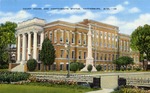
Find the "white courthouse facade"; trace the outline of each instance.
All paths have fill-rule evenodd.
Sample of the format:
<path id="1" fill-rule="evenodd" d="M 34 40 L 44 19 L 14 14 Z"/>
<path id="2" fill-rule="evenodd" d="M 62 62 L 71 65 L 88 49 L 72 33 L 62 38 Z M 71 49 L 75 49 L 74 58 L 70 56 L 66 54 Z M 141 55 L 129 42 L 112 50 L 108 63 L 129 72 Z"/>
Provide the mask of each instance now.
<path id="1" fill-rule="evenodd" d="M 11 67 L 10 67 L 12 71 L 25 71 L 27 70 L 26 65 L 27 59 L 28 61 L 31 57 L 37 60 L 38 64 L 37 69 L 41 70 L 41 62 L 39 59 L 40 52 L 44 38 L 47 37 L 51 40 L 53 45 L 54 45 L 56 52 L 56 58 L 54 63 L 52 66 L 48 67 L 50 70 L 67 70 L 68 64 L 68 55 L 66 51 L 66 49 L 64 45 L 69 42 L 71 47 L 70 50 L 70 58 L 71 62 L 76 61 L 84 63 L 86 62 L 86 58 L 88 53 L 87 47 L 88 43 L 88 38 L 87 34 L 89 30 L 89 28 L 88 24 L 91 24 L 92 41 L 91 46 L 92 44 L 92 56 L 94 59 L 94 65 L 98 65 L 99 64 L 101 65 L 103 70 L 115 70 L 115 65 L 111 62 L 120 56 L 131 56 L 136 64 L 139 64 L 139 53 L 137 52 L 132 52 L 130 49 L 130 36 L 119 33 L 119 28 L 115 26 L 91 20 L 86 19 L 81 22 L 76 23 L 72 23 L 61 21 L 55 21 L 50 23 L 46 23 L 46 21 L 42 19 L 37 18 L 33 18 L 23 22 L 19 23 L 16 29 L 17 41 L 17 59 L 16 63 L 11 65 Z"/>

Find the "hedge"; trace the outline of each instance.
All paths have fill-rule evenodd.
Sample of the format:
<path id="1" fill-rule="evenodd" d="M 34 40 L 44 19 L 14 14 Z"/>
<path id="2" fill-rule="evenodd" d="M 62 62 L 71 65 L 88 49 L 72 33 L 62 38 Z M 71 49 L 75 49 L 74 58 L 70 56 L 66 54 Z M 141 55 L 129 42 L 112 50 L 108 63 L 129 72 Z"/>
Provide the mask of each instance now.
<path id="1" fill-rule="evenodd" d="M 23 80 L 27 80 L 29 78 L 30 74 L 29 73 L 19 72 L 12 72 L 4 71 L 0 71 L 0 83 L 6 83 L 15 82 Z"/>

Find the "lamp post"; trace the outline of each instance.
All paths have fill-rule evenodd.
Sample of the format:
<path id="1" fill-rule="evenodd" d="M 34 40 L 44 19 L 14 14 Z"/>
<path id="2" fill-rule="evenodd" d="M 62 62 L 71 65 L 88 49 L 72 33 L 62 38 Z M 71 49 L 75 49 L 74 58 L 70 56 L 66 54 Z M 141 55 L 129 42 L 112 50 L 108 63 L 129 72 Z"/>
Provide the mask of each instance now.
<path id="1" fill-rule="evenodd" d="M 70 76 L 70 43 L 66 44 L 65 43 L 65 47 L 68 55 L 68 69 L 67 78 L 71 77 Z"/>

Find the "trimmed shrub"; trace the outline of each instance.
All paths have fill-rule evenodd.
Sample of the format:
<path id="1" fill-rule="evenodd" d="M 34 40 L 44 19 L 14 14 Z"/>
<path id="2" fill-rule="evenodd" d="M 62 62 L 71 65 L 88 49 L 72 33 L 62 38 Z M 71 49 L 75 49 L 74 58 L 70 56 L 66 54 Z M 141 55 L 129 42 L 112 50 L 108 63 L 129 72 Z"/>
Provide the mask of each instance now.
<path id="1" fill-rule="evenodd" d="M 85 67 L 85 65 L 83 63 L 77 62 L 78 64 L 79 71 Z"/>
<path id="2" fill-rule="evenodd" d="M 78 63 L 76 62 L 72 62 L 70 65 L 70 70 L 74 72 L 76 72 L 78 69 Z"/>
<path id="3" fill-rule="evenodd" d="M 127 68 L 128 72 L 129 71 L 133 68 L 130 66 L 128 67 Z"/>
<path id="4" fill-rule="evenodd" d="M 29 71 L 34 71 L 35 70 L 37 65 L 37 61 L 34 59 L 29 59 L 27 62 L 27 67 Z"/>
<path id="5" fill-rule="evenodd" d="M 101 71 L 102 69 L 101 65 L 97 65 L 96 67 L 97 71 Z"/>
<path id="6" fill-rule="evenodd" d="M 90 63 L 90 65 L 88 65 L 87 69 L 90 73 L 91 72 L 93 67 Z"/>
<path id="7" fill-rule="evenodd" d="M 134 69 L 136 69 L 136 71 L 140 71 L 141 69 L 142 68 L 138 67 Z"/>

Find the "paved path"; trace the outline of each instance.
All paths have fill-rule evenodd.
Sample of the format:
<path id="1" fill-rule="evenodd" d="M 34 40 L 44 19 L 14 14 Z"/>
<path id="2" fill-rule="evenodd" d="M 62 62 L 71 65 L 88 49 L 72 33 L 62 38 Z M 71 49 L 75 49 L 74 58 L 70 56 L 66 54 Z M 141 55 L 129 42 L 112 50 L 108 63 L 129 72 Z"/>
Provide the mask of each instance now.
<path id="1" fill-rule="evenodd" d="M 94 91 L 88 92 L 85 93 L 110 93 L 115 90 L 111 89 L 103 89 L 101 90 Z"/>

